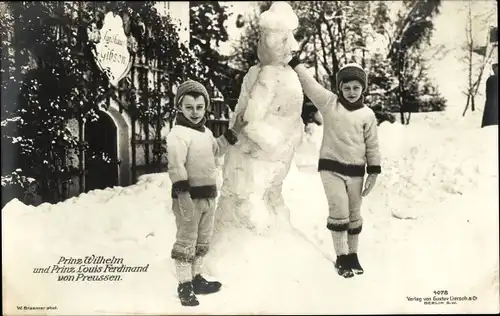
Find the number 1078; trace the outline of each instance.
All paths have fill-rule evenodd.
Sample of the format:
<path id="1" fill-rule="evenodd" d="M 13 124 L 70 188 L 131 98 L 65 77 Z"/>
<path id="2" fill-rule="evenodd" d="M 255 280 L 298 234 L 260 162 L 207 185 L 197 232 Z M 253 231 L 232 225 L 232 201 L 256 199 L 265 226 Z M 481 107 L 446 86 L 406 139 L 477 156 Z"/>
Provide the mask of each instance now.
<path id="1" fill-rule="evenodd" d="M 432 292 L 436 295 L 448 295 L 448 291 L 446 290 L 436 290 L 438 291 L 434 291 Z"/>

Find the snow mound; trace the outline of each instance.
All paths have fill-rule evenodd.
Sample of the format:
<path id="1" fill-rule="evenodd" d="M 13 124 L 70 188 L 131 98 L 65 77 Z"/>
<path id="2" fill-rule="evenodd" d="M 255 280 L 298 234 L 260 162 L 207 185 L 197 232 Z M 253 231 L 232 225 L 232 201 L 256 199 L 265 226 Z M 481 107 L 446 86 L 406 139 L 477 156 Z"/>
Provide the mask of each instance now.
<path id="1" fill-rule="evenodd" d="M 6 314 L 15 314 L 19 305 L 41 306 L 58 305 L 53 314 L 63 315 L 120 314 L 295 314 L 413 313 L 425 310 L 434 313 L 452 313 L 499 312 L 498 263 L 498 127 L 476 128 L 480 124 L 465 123 L 458 129 L 444 116 L 415 116 L 414 125 L 382 124 L 379 130 L 383 160 L 383 171 L 375 188 L 363 203 L 364 228 L 360 240 L 360 258 L 366 273 L 347 280 L 337 276 L 333 266 L 334 253 L 330 234 L 326 228 L 327 204 L 319 176 L 315 169 L 323 127 L 311 127 L 304 137 L 284 184 L 284 198 L 291 212 L 291 224 L 259 234 L 247 229 L 231 228 L 207 257 L 204 272 L 208 279 L 217 278 L 225 285 L 219 293 L 199 297 L 201 304 L 194 308 L 183 308 L 176 297 L 176 278 L 170 250 L 175 238 L 175 220 L 171 210 L 170 181 L 166 173 L 142 176 L 136 185 L 93 191 L 54 205 L 45 203 L 35 208 L 13 200 L 2 209 L 4 309 Z M 57 282 L 57 274 L 33 273 L 33 268 L 53 267 L 63 256 L 77 258 L 91 255 L 122 258 L 127 266 L 149 266 L 146 273 L 122 273 L 122 280 L 117 282 Z M 453 296 L 478 296 L 478 302 L 460 302 L 455 305 L 425 305 L 408 301 L 407 297 L 432 297 L 435 289 L 448 289 Z"/>

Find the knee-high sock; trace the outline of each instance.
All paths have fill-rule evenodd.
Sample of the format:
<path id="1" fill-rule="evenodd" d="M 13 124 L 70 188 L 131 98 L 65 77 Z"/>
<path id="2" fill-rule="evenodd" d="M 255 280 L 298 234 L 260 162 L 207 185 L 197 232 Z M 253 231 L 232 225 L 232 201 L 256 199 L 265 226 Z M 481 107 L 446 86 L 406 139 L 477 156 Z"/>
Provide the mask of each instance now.
<path id="1" fill-rule="evenodd" d="M 359 236 L 361 232 L 362 228 L 362 220 L 360 217 L 358 220 L 350 222 L 349 224 L 348 235 L 348 241 L 349 253 L 358 253 Z"/>
<path id="2" fill-rule="evenodd" d="M 196 256 L 193 262 L 192 267 L 192 276 L 194 277 L 199 274 L 201 274 L 201 271 L 203 267 L 203 258 L 205 257 L 200 256 Z"/>
<path id="3" fill-rule="evenodd" d="M 348 234 L 348 243 L 349 253 L 357 253 L 358 251 L 359 238 L 359 234 Z"/>
<path id="4" fill-rule="evenodd" d="M 179 283 L 183 283 L 192 281 L 192 264 L 188 262 L 177 260 L 175 260 L 175 262 L 177 277 Z"/>
<path id="5" fill-rule="evenodd" d="M 349 218 L 339 219 L 335 219 L 329 216 L 327 224 L 327 227 L 331 232 L 332 237 L 335 251 L 337 256 L 343 255 L 347 254 L 349 250 L 348 245 L 348 235 L 347 230 L 348 232 Z"/>
<path id="6" fill-rule="evenodd" d="M 331 231 L 335 251 L 337 256 L 343 255 L 347 254 L 349 250 L 348 243 L 348 236 L 347 231 Z"/>

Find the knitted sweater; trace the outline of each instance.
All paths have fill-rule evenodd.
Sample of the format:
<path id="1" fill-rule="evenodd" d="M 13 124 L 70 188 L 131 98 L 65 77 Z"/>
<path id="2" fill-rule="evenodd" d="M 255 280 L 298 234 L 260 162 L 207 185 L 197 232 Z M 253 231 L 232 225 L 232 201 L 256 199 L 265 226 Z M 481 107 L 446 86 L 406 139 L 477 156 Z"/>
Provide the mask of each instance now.
<path id="1" fill-rule="evenodd" d="M 335 94 L 321 86 L 307 70 L 304 65 L 300 64 L 293 69 L 298 73 L 304 92 L 322 114 L 324 123 L 323 136 L 320 152 L 319 170 L 328 170 L 346 176 L 365 176 L 365 169 L 368 174 L 381 172 L 381 161 L 379 149 L 377 129 L 377 121 L 374 112 L 368 107 L 364 106 L 359 109 L 351 111 L 345 108 L 339 101 Z"/>
<path id="2" fill-rule="evenodd" d="M 214 138 L 210 129 L 204 127 L 204 131 L 200 131 L 189 127 L 179 125 L 175 125 L 167 136 L 167 147 L 168 171 L 172 184 L 172 198 L 177 198 L 179 193 L 184 192 L 190 192 L 191 198 L 194 199 L 213 198 L 217 197 L 216 177 L 216 157 L 223 156 L 228 146 L 234 143 L 233 139 L 231 143 L 227 140 L 232 138 L 226 134 L 231 132 L 231 129 L 219 138 Z"/>

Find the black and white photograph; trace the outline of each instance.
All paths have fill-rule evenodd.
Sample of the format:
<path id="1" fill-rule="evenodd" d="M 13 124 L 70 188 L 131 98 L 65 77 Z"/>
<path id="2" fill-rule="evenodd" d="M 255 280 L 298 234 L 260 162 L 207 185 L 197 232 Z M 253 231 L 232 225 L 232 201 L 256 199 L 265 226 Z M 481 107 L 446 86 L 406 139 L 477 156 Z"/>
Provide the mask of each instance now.
<path id="1" fill-rule="evenodd" d="M 35 315 L 249 315 L 460 314 L 500 314 L 500 287 L 498 109 L 498 6 L 495 0 L 448 0 L 343 1 L 0 1 L 1 66 L 2 314 L 10 316 Z"/>

